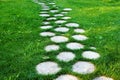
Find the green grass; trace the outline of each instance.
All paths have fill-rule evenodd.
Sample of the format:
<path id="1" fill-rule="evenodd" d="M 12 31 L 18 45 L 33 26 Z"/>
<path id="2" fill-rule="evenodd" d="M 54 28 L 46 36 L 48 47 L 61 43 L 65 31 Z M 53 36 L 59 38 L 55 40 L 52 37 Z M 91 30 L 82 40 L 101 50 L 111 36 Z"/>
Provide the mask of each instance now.
<path id="1" fill-rule="evenodd" d="M 0 3 L 0 16 L 1 14 L 0 21 L 0 60 L 1 58 L 0 65 L 0 80 L 52 80 L 57 77 L 61 74 L 71 74 L 77 76 L 82 79 L 79 80 L 91 80 L 96 77 L 99 76 L 103 75 L 114 78 L 115 80 L 119 80 L 120 78 L 119 74 L 120 70 L 120 1 L 118 0 L 55 0 L 56 4 L 62 9 L 62 8 L 69 7 L 73 9 L 68 15 L 69 16 L 73 18 L 69 21 L 80 23 L 80 28 L 82 28 L 86 30 L 85 36 L 86 34 L 89 38 L 89 40 L 80 43 L 86 44 L 85 45 L 87 46 L 85 50 L 90 50 L 87 47 L 92 46 L 94 46 L 98 49 L 96 51 L 100 53 L 101 57 L 100 59 L 96 60 L 89 60 L 82 58 L 80 54 L 83 50 L 78 51 L 74 51 L 75 54 L 76 52 L 77 57 L 72 61 L 68 63 L 61 62 L 57 60 L 55 58 L 57 54 L 61 51 L 66 50 L 65 45 L 66 44 L 61 44 L 62 49 L 60 49 L 60 51 L 50 53 L 46 53 L 43 49 L 46 45 L 51 44 L 51 41 L 47 38 L 40 37 L 39 34 L 42 30 L 40 30 L 39 26 L 40 26 L 43 19 L 37 14 L 40 12 L 41 7 L 38 5 L 32 2 L 32 0 L 1 0 Z M 50 60 L 57 62 L 63 69 L 62 71 L 55 75 L 49 76 L 45 76 L 39 75 L 36 73 L 35 66 L 39 63 L 45 61 L 47 61 Z M 71 65 L 78 61 L 78 60 L 82 60 L 89 61 L 95 64 L 96 66 L 96 70 L 94 73 L 86 75 L 82 75 L 74 73 L 71 70 Z M 71 31 L 69 31 L 71 32 L 64 34 L 70 38 L 71 34 L 76 34 Z M 50 56 L 52 58 L 48 59 L 42 59 L 44 58 L 41 58 L 46 56 Z M 70 41 L 74 41 L 71 38 Z"/>

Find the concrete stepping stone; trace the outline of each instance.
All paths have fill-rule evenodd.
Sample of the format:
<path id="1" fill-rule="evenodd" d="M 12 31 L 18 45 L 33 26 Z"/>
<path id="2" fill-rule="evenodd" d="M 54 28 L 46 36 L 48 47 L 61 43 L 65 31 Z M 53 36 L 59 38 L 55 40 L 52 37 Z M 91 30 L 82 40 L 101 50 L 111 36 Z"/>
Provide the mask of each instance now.
<path id="1" fill-rule="evenodd" d="M 74 32 L 79 33 L 85 33 L 85 30 L 83 29 L 74 29 Z"/>
<path id="2" fill-rule="evenodd" d="M 67 11 L 71 11 L 73 9 L 69 8 L 65 8 L 62 10 Z"/>
<path id="3" fill-rule="evenodd" d="M 62 52 L 57 55 L 57 59 L 61 61 L 68 62 L 74 59 L 75 58 L 75 54 L 71 52 Z"/>
<path id="4" fill-rule="evenodd" d="M 79 27 L 79 24 L 75 23 L 69 23 L 65 24 L 67 27 Z"/>
<path id="5" fill-rule="evenodd" d="M 41 13 L 42 14 L 47 13 L 49 12 L 43 11 L 39 13 Z"/>
<path id="6" fill-rule="evenodd" d="M 41 31 L 40 36 L 47 37 L 55 36 L 55 33 L 51 32 L 42 32 Z"/>
<path id="7" fill-rule="evenodd" d="M 64 75 L 62 75 L 55 79 L 56 80 L 78 80 L 78 78 L 72 75 L 66 74 Z"/>
<path id="8" fill-rule="evenodd" d="M 105 76 L 101 76 L 99 77 L 98 77 L 92 80 L 113 80 L 113 79 Z"/>
<path id="9" fill-rule="evenodd" d="M 69 49 L 73 50 L 77 50 L 85 48 L 83 47 L 85 46 L 81 44 L 76 42 L 69 42 L 71 43 L 67 43 L 66 47 Z"/>
<path id="10" fill-rule="evenodd" d="M 53 17 L 49 17 L 51 18 L 47 18 L 47 20 L 57 20 L 57 18 Z"/>
<path id="11" fill-rule="evenodd" d="M 68 32 L 69 30 L 69 28 L 63 27 L 57 27 L 59 28 L 55 28 L 54 31 L 59 32 Z"/>
<path id="12" fill-rule="evenodd" d="M 67 20 L 67 19 L 71 19 L 71 17 L 62 17 L 62 19 Z"/>
<path id="13" fill-rule="evenodd" d="M 94 64 L 93 64 L 89 62 L 83 61 L 79 61 L 72 66 L 72 71 L 80 74 L 89 74 L 95 71 L 95 67 Z"/>
<path id="14" fill-rule="evenodd" d="M 62 20 L 58 20 L 54 22 L 57 24 L 62 24 L 68 21 Z"/>
<path id="15" fill-rule="evenodd" d="M 39 28 L 44 29 L 50 29 L 54 26 L 50 26 L 48 25 L 46 26 L 42 26 Z"/>
<path id="16" fill-rule="evenodd" d="M 36 67 L 36 71 L 37 69 L 38 74 L 45 75 L 50 75 L 55 74 L 61 70 L 61 69 L 58 65 L 57 63 L 50 61 L 45 62 L 39 63 Z"/>
<path id="17" fill-rule="evenodd" d="M 52 44 L 54 45 L 49 45 L 45 47 L 45 51 L 48 52 L 55 51 L 59 50 L 60 47 L 57 45 L 56 45 Z"/>
<path id="18" fill-rule="evenodd" d="M 58 17 L 65 16 L 62 14 L 56 14 L 53 16 Z"/>
<path id="19" fill-rule="evenodd" d="M 84 51 L 82 54 L 83 57 L 89 59 L 98 59 L 100 57 L 99 53 L 91 51 Z"/>
<path id="20" fill-rule="evenodd" d="M 51 13 L 55 13 L 59 12 L 59 10 L 50 10 Z"/>
<path id="21" fill-rule="evenodd" d="M 82 35 L 73 35 L 72 38 L 78 41 L 83 41 L 88 39 L 86 36 Z"/>
<path id="22" fill-rule="evenodd" d="M 44 25 L 46 25 L 50 24 L 50 22 L 43 22 Z"/>
<path id="23" fill-rule="evenodd" d="M 59 43 L 68 42 L 69 39 L 67 37 L 61 36 L 54 36 L 50 38 L 51 40 L 52 41 L 56 43 Z"/>
<path id="24" fill-rule="evenodd" d="M 38 16 L 45 17 L 49 17 L 51 15 L 47 14 L 41 14 Z"/>

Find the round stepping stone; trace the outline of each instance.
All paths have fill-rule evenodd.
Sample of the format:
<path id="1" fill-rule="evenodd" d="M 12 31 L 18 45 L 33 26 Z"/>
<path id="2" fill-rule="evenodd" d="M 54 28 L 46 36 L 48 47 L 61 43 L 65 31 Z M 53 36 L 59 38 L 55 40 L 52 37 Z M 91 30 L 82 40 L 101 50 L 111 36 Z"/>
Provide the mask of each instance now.
<path id="1" fill-rule="evenodd" d="M 53 16 L 58 17 L 65 16 L 62 14 L 56 14 Z"/>
<path id="2" fill-rule="evenodd" d="M 100 77 L 98 77 L 92 80 L 113 80 L 113 79 L 108 77 L 102 76 Z"/>
<path id="3" fill-rule="evenodd" d="M 82 54 L 83 57 L 89 59 L 98 59 L 100 57 L 99 53 L 98 53 L 91 51 L 84 51 Z"/>
<path id="4" fill-rule="evenodd" d="M 95 71 L 95 67 L 94 64 L 90 63 L 91 62 L 80 61 L 76 63 L 72 66 L 73 73 L 74 72 L 81 74 L 87 74 L 91 73 Z"/>
<path id="5" fill-rule="evenodd" d="M 48 18 L 46 19 L 48 20 L 56 20 L 58 18 L 52 17 Z"/>
<path id="6" fill-rule="evenodd" d="M 51 26 L 42 26 L 39 28 L 44 29 L 51 29 L 53 27 Z"/>
<path id="7" fill-rule="evenodd" d="M 45 12 L 40 12 L 41 14 L 45 13 L 49 13 L 47 12 L 43 11 Z"/>
<path id="8" fill-rule="evenodd" d="M 55 13 L 59 12 L 59 10 L 50 10 L 51 13 Z"/>
<path id="9" fill-rule="evenodd" d="M 65 8 L 62 10 L 67 11 L 71 11 L 73 9 L 69 8 Z"/>
<path id="10" fill-rule="evenodd" d="M 41 14 L 38 16 L 45 17 L 49 17 L 51 15 L 47 14 Z"/>
<path id="11" fill-rule="evenodd" d="M 69 30 L 69 28 L 63 27 L 60 27 L 53 29 L 57 32 L 68 32 Z"/>
<path id="12" fill-rule="evenodd" d="M 72 42 L 70 44 L 69 42 L 66 46 L 67 48 L 72 50 L 76 50 L 84 48 L 84 45 L 80 44 L 81 43 Z"/>
<path id="13" fill-rule="evenodd" d="M 78 41 L 83 41 L 89 38 L 85 37 L 87 36 L 81 35 L 73 35 L 72 38 Z"/>
<path id="14" fill-rule="evenodd" d="M 79 24 L 75 23 L 67 23 L 66 26 L 69 27 L 79 27 Z"/>
<path id="15" fill-rule="evenodd" d="M 71 19 L 71 17 L 62 17 L 62 19 L 67 20 L 67 19 Z"/>
<path id="16" fill-rule="evenodd" d="M 74 29 L 74 32 L 79 33 L 84 33 L 86 31 L 83 29 Z"/>
<path id="17" fill-rule="evenodd" d="M 43 22 L 44 25 L 46 25 L 50 24 L 50 22 Z"/>
<path id="18" fill-rule="evenodd" d="M 59 59 L 61 61 L 68 62 L 74 59 L 75 58 L 75 54 L 71 52 L 62 52 L 57 55 L 57 59 Z"/>
<path id="19" fill-rule="evenodd" d="M 66 22 L 65 20 L 58 20 L 54 22 L 57 24 L 62 24 Z"/>
<path id="20" fill-rule="evenodd" d="M 53 36 L 55 37 L 51 37 L 51 41 L 55 42 L 56 43 L 60 43 L 67 42 L 69 39 L 67 37 L 61 36 Z"/>
<path id="21" fill-rule="evenodd" d="M 59 46 L 57 45 L 49 45 L 45 47 L 45 51 L 50 52 L 51 51 L 55 51 L 59 50 Z"/>
<path id="22" fill-rule="evenodd" d="M 49 61 L 45 62 L 43 62 L 39 64 L 36 66 L 36 71 L 37 69 L 38 74 L 46 75 L 50 75 L 55 74 L 61 70 L 61 69 L 58 65 L 57 63 Z"/>
<path id="23" fill-rule="evenodd" d="M 55 36 L 55 33 L 51 32 L 43 32 L 39 34 L 41 35 L 39 36 L 48 37 Z"/>
<path id="24" fill-rule="evenodd" d="M 54 80 L 78 80 L 78 78 L 72 75 L 66 74 L 67 75 L 62 75 L 60 76 L 56 79 Z"/>

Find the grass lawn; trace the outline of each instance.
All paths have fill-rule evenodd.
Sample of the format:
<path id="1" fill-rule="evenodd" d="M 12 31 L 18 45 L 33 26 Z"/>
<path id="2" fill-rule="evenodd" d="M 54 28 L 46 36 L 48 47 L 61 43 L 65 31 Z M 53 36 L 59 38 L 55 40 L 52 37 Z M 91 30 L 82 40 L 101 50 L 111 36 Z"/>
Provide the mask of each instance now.
<path id="1" fill-rule="evenodd" d="M 72 61 L 68 63 L 65 63 L 60 61 L 55 58 L 57 54 L 61 51 L 66 50 L 64 46 L 66 44 L 61 44 L 59 45 L 63 48 L 58 51 L 50 53 L 46 53 L 43 48 L 49 44 L 51 44 L 51 42 L 49 38 L 44 38 L 39 36 L 39 33 L 43 31 L 38 27 L 42 24 L 43 18 L 39 17 L 39 13 L 41 9 L 41 6 L 31 1 L 33 0 L 0 0 L 0 80 L 52 80 L 62 74 L 72 74 L 82 79 L 79 80 L 91 80 L 96 77 L 104 75 L 105 76 L 111 77 L 115 80 L 120 80 L 120 26 L 120 1 L 118 0 L 54 0 L 54 1 L 57 5 L 61 9 L 68 7 L 72 8 L 73 10 L 66 16 L 69 16 L 73 18 L 68 22 L 76 22 L 80 24 L 80 28 L 82 28 L 86 30 L 86 31 L 85 35 L 89 37 L 89 39 L 85 41 L 81 42 L 84 44 L 88 47 L 90 46 L 94 46 L 97 48 L 96 52 L 100 53 L 101 57 L 97 60 L 91 60 L 85 59 L 80 55 L 82 51 L 89 50 L 88 48 L 78 51 L 74 51 L 75 54 L 76 52 L 77 57 Z M 44 61 L 53 61 L 58 63 L 63 69 L 55 75 L 51 75 L 47 76 L 38 75 L 35 69 L 36 65 L 41 62 L 43 62 Z M 78 74 L 71 71 L 71 67 L 74 63 L 78 61 L 88 61 L 94 63 L 96 67 L 96 71 L 94 73 L 85 75 Z M 73 33 L 71 30 L 70 32 L 65 34 L 66 36 L 70 37 Z M 51 56 L 50 59 L 43 59 L 43 57 L 47 57 L 45 56 Z M 42 0 L 40 1 L 44 1 L 46 0 Z"/>

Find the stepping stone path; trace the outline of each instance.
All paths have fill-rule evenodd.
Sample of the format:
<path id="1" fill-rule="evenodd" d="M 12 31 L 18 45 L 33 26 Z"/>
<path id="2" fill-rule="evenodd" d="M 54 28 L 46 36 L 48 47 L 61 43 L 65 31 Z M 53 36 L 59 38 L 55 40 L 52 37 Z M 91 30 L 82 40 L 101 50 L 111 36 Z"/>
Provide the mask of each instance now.
<path id="1" fill-rule="evenodd" d="M 45 20 L 40 27 L 41 30 L 45 30 L 39 34 L 41 35 L 39 36 L 46 37 L 50 37 L 51 43 L 53 44 L 47 45 L 43 48 L 46 53 L 49 52 L 55 52 L 60 50 L 61 52 L 58 53 L 58 55 L 56 55 L 56 59 L 66 65 L 67 63 L 71 64 L 69 62 L 74 60 L 78 55 L 76 55 L 76 51 L 84 49 L 86 45 L 83 45 L 85 44 L 77 42 L 80 41 L 86 40 L 89 38 L 82 34 L 85 33 L 85 30 L 80 28 L 80 26 L 78 23 L 72 22 L 67 22 L 68 19 L 70 19 L 72 18 L 65 15 L 73 9 L 69 8 L 65 8 L 61 10 L 55 5 L 55 3 L 51 2 L 50 3 L 40 2 L 38 0 L 34 0 L 34 2 L 38 4 L 42 7 L 41 11 L 39 15 L 40 16 Z M 43 75 L 54 75 L 60 72 L 64 66 L 60 66 L 59 64 L 55 62 L 50 60 L 50 61 L 41 62 L 36 65 L 36 70 L 38 74 Z M 93 73 L 96 69 L 96 65 L 88 61 L 78 61 L 73 64 L 70 65 L 72 66 L 67 66 L 71 68 L 71 71 L 77 74 L 86 75 L 84 74 L 89 74 Z M 95 60 L 100 58 L 100 54 L 95 51 L 97 49 L 94 47 L 89 47 L 92 51 L 82 51 L 81 55 L 80 53 L 79 55 L 83 56 L 81 57 L 87 60 L 89 59 L 91 60 Z M 54 80 L 78 80 L 81 79 L 71 74 L 62 74 L 55 78 Z M 96 77 L 92 80 L 113 80 L 113 79 L 108 77 L 102 76 L 100 77 Z M 64 35 L 64 34 L 69 32 L 69 31 L 73 30 L 74 34 L 75 35 L 73 35 L 69 33 L 69 36 Z M 66 46 L 62 47 L 60 46 L 60 44 L 64 44 Z M 73 38 L 74 42 L 73 40 L 71 43 L 70 38 Z M 64 49 L 65 50 L 61 51 L 63 47 Z M 52 31 L 48 30 L 50 29 L 54 30 Z M 53 23 L 55 24 L 50 24 Z M 50 55 L 49 58 L 51 57 Z M 53 8 L 54 6 L 54 10 Z M 59 36 L 58 34 L 59 32 Z"/>

